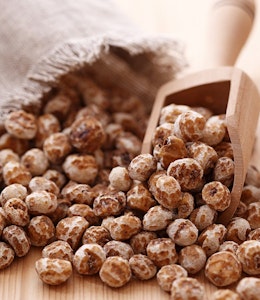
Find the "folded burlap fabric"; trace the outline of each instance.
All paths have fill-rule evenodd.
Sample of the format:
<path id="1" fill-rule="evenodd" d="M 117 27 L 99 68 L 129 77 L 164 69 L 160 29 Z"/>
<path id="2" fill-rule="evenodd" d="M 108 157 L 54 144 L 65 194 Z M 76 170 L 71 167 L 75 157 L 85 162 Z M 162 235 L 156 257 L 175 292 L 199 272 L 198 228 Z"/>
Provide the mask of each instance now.
<path id="1" fill-rule="evenodd" d="M 5 1 L 1 1 L 0 21 L 1 25 L 0 34 L 0 125 L 2 125 L 7 112 L 21 108 L 37 112 L 44 94 L 57 85 L 64 75 L 84 68 L 94 70 L 97 74 L 115 81 L 119 85 L 142 97 L 147 102 L 153 101 L 157 88 L 163 83 L 173 77 L 185 65 L 182 53 L 182 45 L 175 39 L 163 36 L 153 36 L 139 31 L 122 13 L 115 4 L 108 0 L 46 0 L 42 1 L 28 0 L 11 0 Z"/>

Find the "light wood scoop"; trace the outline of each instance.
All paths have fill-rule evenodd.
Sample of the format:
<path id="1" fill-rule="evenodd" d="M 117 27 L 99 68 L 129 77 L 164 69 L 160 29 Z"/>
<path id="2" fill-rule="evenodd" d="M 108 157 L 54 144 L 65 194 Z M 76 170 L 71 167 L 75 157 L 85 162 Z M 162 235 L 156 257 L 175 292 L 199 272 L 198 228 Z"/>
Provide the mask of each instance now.
<path id="1" fill-rule="evenodd" d="M 254 9 L 254 3 L 251 1 L 240 0 L 228 1 L 217 1 L 211 19 L 212 24 L 211 37 L 207 51 L 211 54 L 207 58 L 213 65 L 218 67 L 197 72 L 176 80 L 171 81 L 162 86 L 159 90 L 156 97 L 142 146 L 142 153 L 151 153 L 152 149 L 151 140 L 158 123 L 162 107 L 171 103 L 206 107 L 212 110 L 214 114 L 226 114 L 226 123 L 233 149 L 235 168 L 234 180 L 231 195 L 231 204 L 225 211 L 220 214 L 218 222 L 227 224 L 234 214 L 238 206 L 242 191 L 255 140 L 255 134 L 258 118 L 260 106 L 260 99 L 256 86 L 246 73 L 239 69 L 231 66 L 235 63 L 237 57 L 249 34 L 253 23 Z"/>

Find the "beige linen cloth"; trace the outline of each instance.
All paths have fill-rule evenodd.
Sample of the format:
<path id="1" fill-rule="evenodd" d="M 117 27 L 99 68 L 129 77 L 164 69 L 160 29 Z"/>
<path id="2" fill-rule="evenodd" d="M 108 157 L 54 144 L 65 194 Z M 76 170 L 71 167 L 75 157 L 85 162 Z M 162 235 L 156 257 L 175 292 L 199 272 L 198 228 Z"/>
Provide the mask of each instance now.
<path id="1" fill-rule="evenodd" d="M 0 0 L 0 126 L 2 126 L 7 112 L 22 108 L 29 110 L 35 113 L 39 110 L 43 95 L 55 87 L 64 75 L 85 68 L 94 69 L 96 73 L 106 77 L 141 97 L 146 101 L 153 101 L 156 91 L 161 84 L 173 77 L 185 65 L 182 53 L 182 45 L 176 39 L 165 36 L 157 36 L 140 32 L 126 17 L 112 1 L 108 0 Z"/>

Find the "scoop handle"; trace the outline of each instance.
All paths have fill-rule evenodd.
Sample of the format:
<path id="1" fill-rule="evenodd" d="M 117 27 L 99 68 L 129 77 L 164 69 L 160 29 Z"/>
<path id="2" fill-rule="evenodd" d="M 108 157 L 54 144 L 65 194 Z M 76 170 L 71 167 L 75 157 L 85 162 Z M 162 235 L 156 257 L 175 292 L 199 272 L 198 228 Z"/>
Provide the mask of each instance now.
<path id="1" fill-rule="evenodd" d="M 255 8 L 255 4 L 254 0 L 217 0 L 214 4 L 211 11 L 211 15 L 209 16 L 208 27 L 205 45 L 206 52 L 203 59 L 203 67 L 232 66 L 234 66 L 239 55 L 251 31 L 254 22 Z"/>

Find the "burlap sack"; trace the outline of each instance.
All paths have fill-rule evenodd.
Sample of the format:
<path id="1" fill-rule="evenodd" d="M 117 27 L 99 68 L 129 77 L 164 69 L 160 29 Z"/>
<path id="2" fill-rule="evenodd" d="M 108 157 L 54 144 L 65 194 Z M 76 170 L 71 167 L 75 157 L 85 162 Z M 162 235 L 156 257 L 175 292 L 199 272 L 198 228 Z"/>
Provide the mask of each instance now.
<path id="1" fill-rule="evenodd" d="M 164 82 L 174 77 L 176 73 L 184 64 L 182 53 L 182 47 L 179 42 L 172 38 L 160 36 L 152 36 L 139 31 L 110 0 L 22 0 L 0 0 L 0 11 L 0 125 L 2 125 L 7 112 L 21 108 L 37 112 L 42 96 L 59 82 L 63 75 L 84 68 L 92 68 L 99 74 L 113 80 L 125 88 L 151 102 L 158 87 Z"/>

